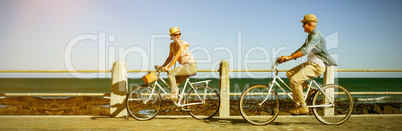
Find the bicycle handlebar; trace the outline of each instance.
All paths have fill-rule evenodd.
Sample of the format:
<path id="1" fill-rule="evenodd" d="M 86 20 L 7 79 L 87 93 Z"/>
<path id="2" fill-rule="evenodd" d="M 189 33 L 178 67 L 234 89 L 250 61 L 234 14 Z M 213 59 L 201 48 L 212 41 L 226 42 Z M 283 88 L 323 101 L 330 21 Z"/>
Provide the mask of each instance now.
<path id="1" fill-rule="evenodd" d="M 160 72 L 162 70 L 162 66 L 156 65 L 155 64 L 155 69 Z"/>
<path id="2" fill-rule="evenodd" d="M 275 69 L 275 66 L 279 65 L 280 62 L 279 57 L 275 59 L 277 60 L 275 62 L 271 68 L 274 69 Z M 287 61 L 286 57 L 285 59 L 284 57 L 284 61 Z"/>
<path id="3" fill-rule="evenodd" d="M 162 66 L 156 65 L 153 67 L 155 68 L 157 73 L 157 77 L 160 78 L 160 74 L 162 70 Z"/>
<path id="4" fill-rule="evenodd" d="M 276 66 L 279 65 L 280 60 L 277 58 L 276 57 L 275 61 L 272 66 L 271 69 L 276 69 Z"/>
<path id="5" fill-rule="evenodd" d="M 275 70 L 276 74 L 277 76 L 279 72 L 276 68 L 277 64 L 278 66 L 280 62 L 279 57 L 277 58 L 276 59 L 271 68 L 273 70 Z M 284 60 L 286 61 L 286 57 Z"/>

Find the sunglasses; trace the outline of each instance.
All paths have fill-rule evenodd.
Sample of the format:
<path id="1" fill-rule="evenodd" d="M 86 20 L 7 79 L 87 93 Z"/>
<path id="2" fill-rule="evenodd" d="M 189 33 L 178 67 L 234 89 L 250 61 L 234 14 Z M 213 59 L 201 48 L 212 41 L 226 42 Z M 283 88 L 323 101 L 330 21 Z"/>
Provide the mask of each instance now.
<path id="1" fill-rule="evenodd" d="M 303 22 L 303 26 L 304 26 L 310 22 L 305 22 L 304 24 Z"/>
<path id="2" fill-rule="evenodd" d="M 181 33 L 177 34 L 173 34 L 170 36 L 181 36 Z"/>

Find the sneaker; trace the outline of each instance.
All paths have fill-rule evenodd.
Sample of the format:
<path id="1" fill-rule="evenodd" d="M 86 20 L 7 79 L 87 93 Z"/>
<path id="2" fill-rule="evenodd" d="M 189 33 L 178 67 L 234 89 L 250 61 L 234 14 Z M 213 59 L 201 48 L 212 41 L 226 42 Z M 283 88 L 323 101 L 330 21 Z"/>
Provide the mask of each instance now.
<path id="1" fill-rule="evenodd" d="M 296 107 L 295 109 L 289 111 L 290 113 L 294 115 L 307 114 L 309 113 L 308 107 L 304 107 L 298 106 L 300 107 Z"/>
<path id="2" fill-rule="evenodd" d="M 306 102 L 311 100 L 311 98 L 319 91 L 316 89 L 311 89 L 308 94 L 305 101 L 306 101 Z"/>
<path id="3" fill-rule="evenodd" d="M 178 94 L 174 93 L 173 93 L 169 96 L 164 97 L 164 99 L 168 99 L 176 101 L 178 100 Z"/>

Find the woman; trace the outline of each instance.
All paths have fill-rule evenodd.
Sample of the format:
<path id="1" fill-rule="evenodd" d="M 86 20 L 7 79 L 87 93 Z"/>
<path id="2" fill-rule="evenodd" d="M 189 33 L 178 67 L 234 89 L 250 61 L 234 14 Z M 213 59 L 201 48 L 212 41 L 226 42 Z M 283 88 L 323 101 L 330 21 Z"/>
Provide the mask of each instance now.
<path id="1" fill-rule="evenodd" d="M 187 77 L 187 76 L 196 74 L 197 69 L 197 65 L 192 54 L 189 51 L 189 44 L 186 42 L 180 39 L 181 37 L 181 33 L 179 28 L 177 27 L 172 27 L 170 30 L 170 34 L 171 40 L 173 40 L 174 41 L 170 43 L 170 48 L 169 55 L 162 67 L 162 71 L 167 71 L 167 73 L 170 83 L 171 91 L 172 93 L 170 97 L 167 97 L 167 99 L 172 99 L 177 101 L 178 97 L 177 92 L 178 94 L 179 90 L 177 86 L 177 83 L 182 83 L 176 81 L 176 77 L 180 77 L 182 76 Z M 180 66 L 173 69 L 169 70 L 176 62 L 177 61 L 178 61 L 180 65 Z"/>

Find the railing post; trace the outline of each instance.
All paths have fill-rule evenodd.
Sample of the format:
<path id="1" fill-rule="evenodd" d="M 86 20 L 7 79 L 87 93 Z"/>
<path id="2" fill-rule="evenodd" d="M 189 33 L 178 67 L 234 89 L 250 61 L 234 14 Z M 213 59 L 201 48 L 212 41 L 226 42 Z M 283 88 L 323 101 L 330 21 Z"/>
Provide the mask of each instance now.
<path id="1" fill-rule="evenodd" d="M 111 86 L 110 103 L 110 117 L 123 117 L 127 116 L 127 111 L 125 107 L 125 102 L 127 91 L 127 86 L 128 88 L 127 81 L 127 71 L 125 62 L 121 61 L 115 61 L 111 70 L 111 78 L 112 82 Z"/>
<path id="2" fill-rule="evenodd" d="M 220 107 L 219 111 L 220 117 L 229 117 L 230 115 L 230 90 L 229 71 L 229 64 L 226 60 L 222 60 L 220 64 L 219 73 L 219 79 L 220 83 L 219 87 L 220 95 Z"/>
<path id="3" fill-rule="evenodd" d="M 330 84 L 334 84 L 334 66 L 329 66 L 325 68 L 327 69 L 326 70 L 324 74 L 324 85 Z M 325 108 L 324 111 L 324 116 L 334 116 L 334 108 Z M 334 89 L 328 89 L 326 91 L 325 89 L 325 93 L 330 97 L 328 98 L 331 98 L 333 102 L 334 98 Z M 330 104 L 330 101 L 326 99 L 325 100 L 324 99 L 325 103 L 326 104 Z"/>

